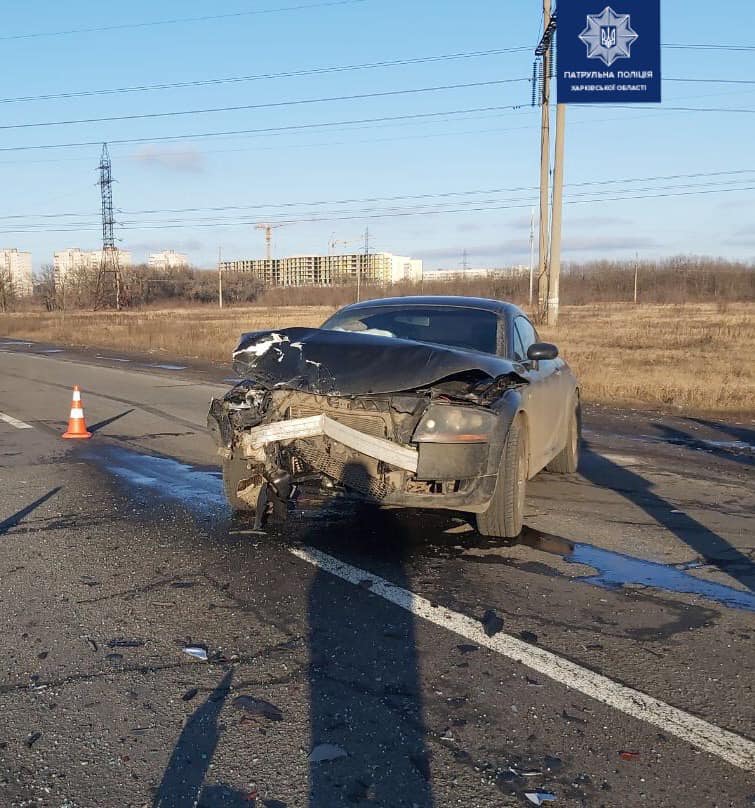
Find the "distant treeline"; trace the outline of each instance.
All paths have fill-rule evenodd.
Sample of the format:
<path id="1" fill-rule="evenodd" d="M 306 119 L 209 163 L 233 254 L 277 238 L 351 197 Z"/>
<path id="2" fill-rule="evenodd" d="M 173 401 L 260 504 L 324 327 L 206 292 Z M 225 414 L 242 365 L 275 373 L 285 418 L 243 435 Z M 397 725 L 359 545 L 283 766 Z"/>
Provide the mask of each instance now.
<path id="1" fill-rule="evenodd" d="M 635 271 L 637 275 L 638 303 L 738 302 L 755 300 L 755 264 L 694 256 L 680 256 L 656 261 L 597 261 L 566 264 L 562 269 L 560 295 L 562 305 L 630 301 L 634 299 Z M 124 305 L 131 307 L 218 303 L 218 272 L 186 268 L 162 272 L 143 265 L 124 270 Z M 297 305 L 341 305 L 355 301 L 355 286 L 265 288 L 255 277 L 245 274 L 223 273 L 223 297 L 226 304 L 252 304 L 268 306 Z M 489 297 L 527 304 L 529 295 L 529 279 L 527 275 L 434 281 L 428 271 L 422 283 L 404 283 L 388 286 L 361 285 L 361 299 L 414 294 L 439 294 Z M 34 299 L 22 305 L 41 305 L 48 310 L 94 308 L 96 304 L 96 277 L 89 273 L 80 274 L 56 286 L 51 268 L 46 268 L 35 288 Z M 6 296 L 2 301 L 7 309 L 20 307 L 23 302 Z"/>

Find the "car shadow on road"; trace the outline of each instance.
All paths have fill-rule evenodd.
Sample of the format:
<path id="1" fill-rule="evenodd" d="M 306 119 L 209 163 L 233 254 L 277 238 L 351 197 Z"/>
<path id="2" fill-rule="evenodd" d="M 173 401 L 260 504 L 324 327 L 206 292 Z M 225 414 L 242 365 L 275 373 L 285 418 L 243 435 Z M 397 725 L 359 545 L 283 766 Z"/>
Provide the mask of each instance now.
<path id="1" fill-rule="evenodd" d="M 751 467 L 755 465 L 755 456 L 750 448 L 745 451 L 745 439 L 737 437 L 726 440 L 706 440 L 689 433 L 666 424 L 656 424 L 655 428 L 661 432 L 661 439 L 665 442 L 686 447 L 693 450 L 703 451 L 719 458 Z"/>
<path id="2" fill-rule="evenodd" d="M 686 417 L 685 420 L 724 434 L 733 440 L 739 441 L 747 444 L 752 447 L 755 446 L 755 430 L 751 428 L 741 426 L 697 417 Z"/>
<path id="3" fill-rule="evenodd" d="M 596 485 L 616 491 L 639 507 L 693 550 L 708 564 L 716 567 L 741 583 L 755 592 L 755 565 L 752 560 L 712 530 L 688 515 L 680 511 L 653 490 L 653 484 L 639 474 L 615 463 L 590 448 L 589 442 L 584 442 L 579 471 L 582 476 Z"/>
<path id="4" fill-rule="evenodd" d="M 310 661 L 309 672 L 311 740 L 309 808 L 334 808 L 366 804 L 429 808 L 433 805 L 431 778 L 431 754 L 427 750 L 414 615 L 369 592 L 369 586 L 356 587 L 317 567 L 308 595 Z M 346 561 L 356 547 L 379 565 L 389 565 L 392 583 L 411 589 L 406 571 L 407 535 L 392 511 L 361 503 L 342 511 L 338 520 L 329 523 L 319 520 L 303 531 L 303 542 Z M 322 751 L 341 756 L 329 761 L 316 762 Z"/>

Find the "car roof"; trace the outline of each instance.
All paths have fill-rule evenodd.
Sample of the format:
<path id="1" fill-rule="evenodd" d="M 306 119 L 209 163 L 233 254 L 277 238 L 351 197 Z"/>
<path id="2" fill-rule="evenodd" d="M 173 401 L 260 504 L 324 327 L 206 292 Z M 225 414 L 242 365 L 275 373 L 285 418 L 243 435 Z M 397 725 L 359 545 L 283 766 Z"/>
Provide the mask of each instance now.
<path id="1" fill-rule="evenodd" d="M 482 309 L 500 315 L 508 313 L 512 316 L 524 314 L 518 307 L 509 302 L 477 297 L 442 295 L 418 295 L 411 296 L 373 299 L 351 304 L 344 307 L 339 311 L 348 311 L 377 308 L 384 306 L 448 306 L 472 309 Z"/>

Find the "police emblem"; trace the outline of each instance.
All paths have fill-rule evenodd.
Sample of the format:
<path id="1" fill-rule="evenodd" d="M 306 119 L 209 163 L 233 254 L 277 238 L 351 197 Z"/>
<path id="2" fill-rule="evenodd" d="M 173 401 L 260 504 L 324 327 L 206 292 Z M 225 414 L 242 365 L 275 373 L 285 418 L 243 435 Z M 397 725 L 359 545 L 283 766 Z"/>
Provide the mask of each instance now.
<path id="1" fill-rule="evenodd" d="M 587 23 L 585 28 L 577 37 L 587 46 L 587 58 L 600 58 L 609 68 L 616 59 L 631 57 L 630 47 L 638 38 L 638 34 L 630 27 L 630 14 L 616 14 L 611 7 L 607 7 L 599 14 L 586 16 Z"/>

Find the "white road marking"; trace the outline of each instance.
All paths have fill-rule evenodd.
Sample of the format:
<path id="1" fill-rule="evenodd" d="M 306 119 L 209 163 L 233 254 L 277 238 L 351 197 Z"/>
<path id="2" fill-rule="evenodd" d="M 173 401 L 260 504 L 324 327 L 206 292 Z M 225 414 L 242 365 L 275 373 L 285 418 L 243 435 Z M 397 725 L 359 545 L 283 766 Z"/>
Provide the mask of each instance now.
<path id="1" fill-rule="evenodd" d="M 33 429 L 32 426 L 9 415 L 0 412 L 0 420 L 18 429 Z"/>
<path id="2" fill-rule="evenodd" d="M 363 586 L 369 581 L 369 591 L 420 617 L 517 662 L 521 663 L 553 680 L 635 718 L 651 724 L 702 750 L 746 771 L 755 771 L 755 743 L 632 688 L 623 685 L 539 647 L 501 632 L 488 638 L 478 620 L 440 606 L 433 606 L 430 601 L 369 572 L 350 565 L 320 551 L 310 548 L 289 548 L 295 556 L 350 583 Z"/>

